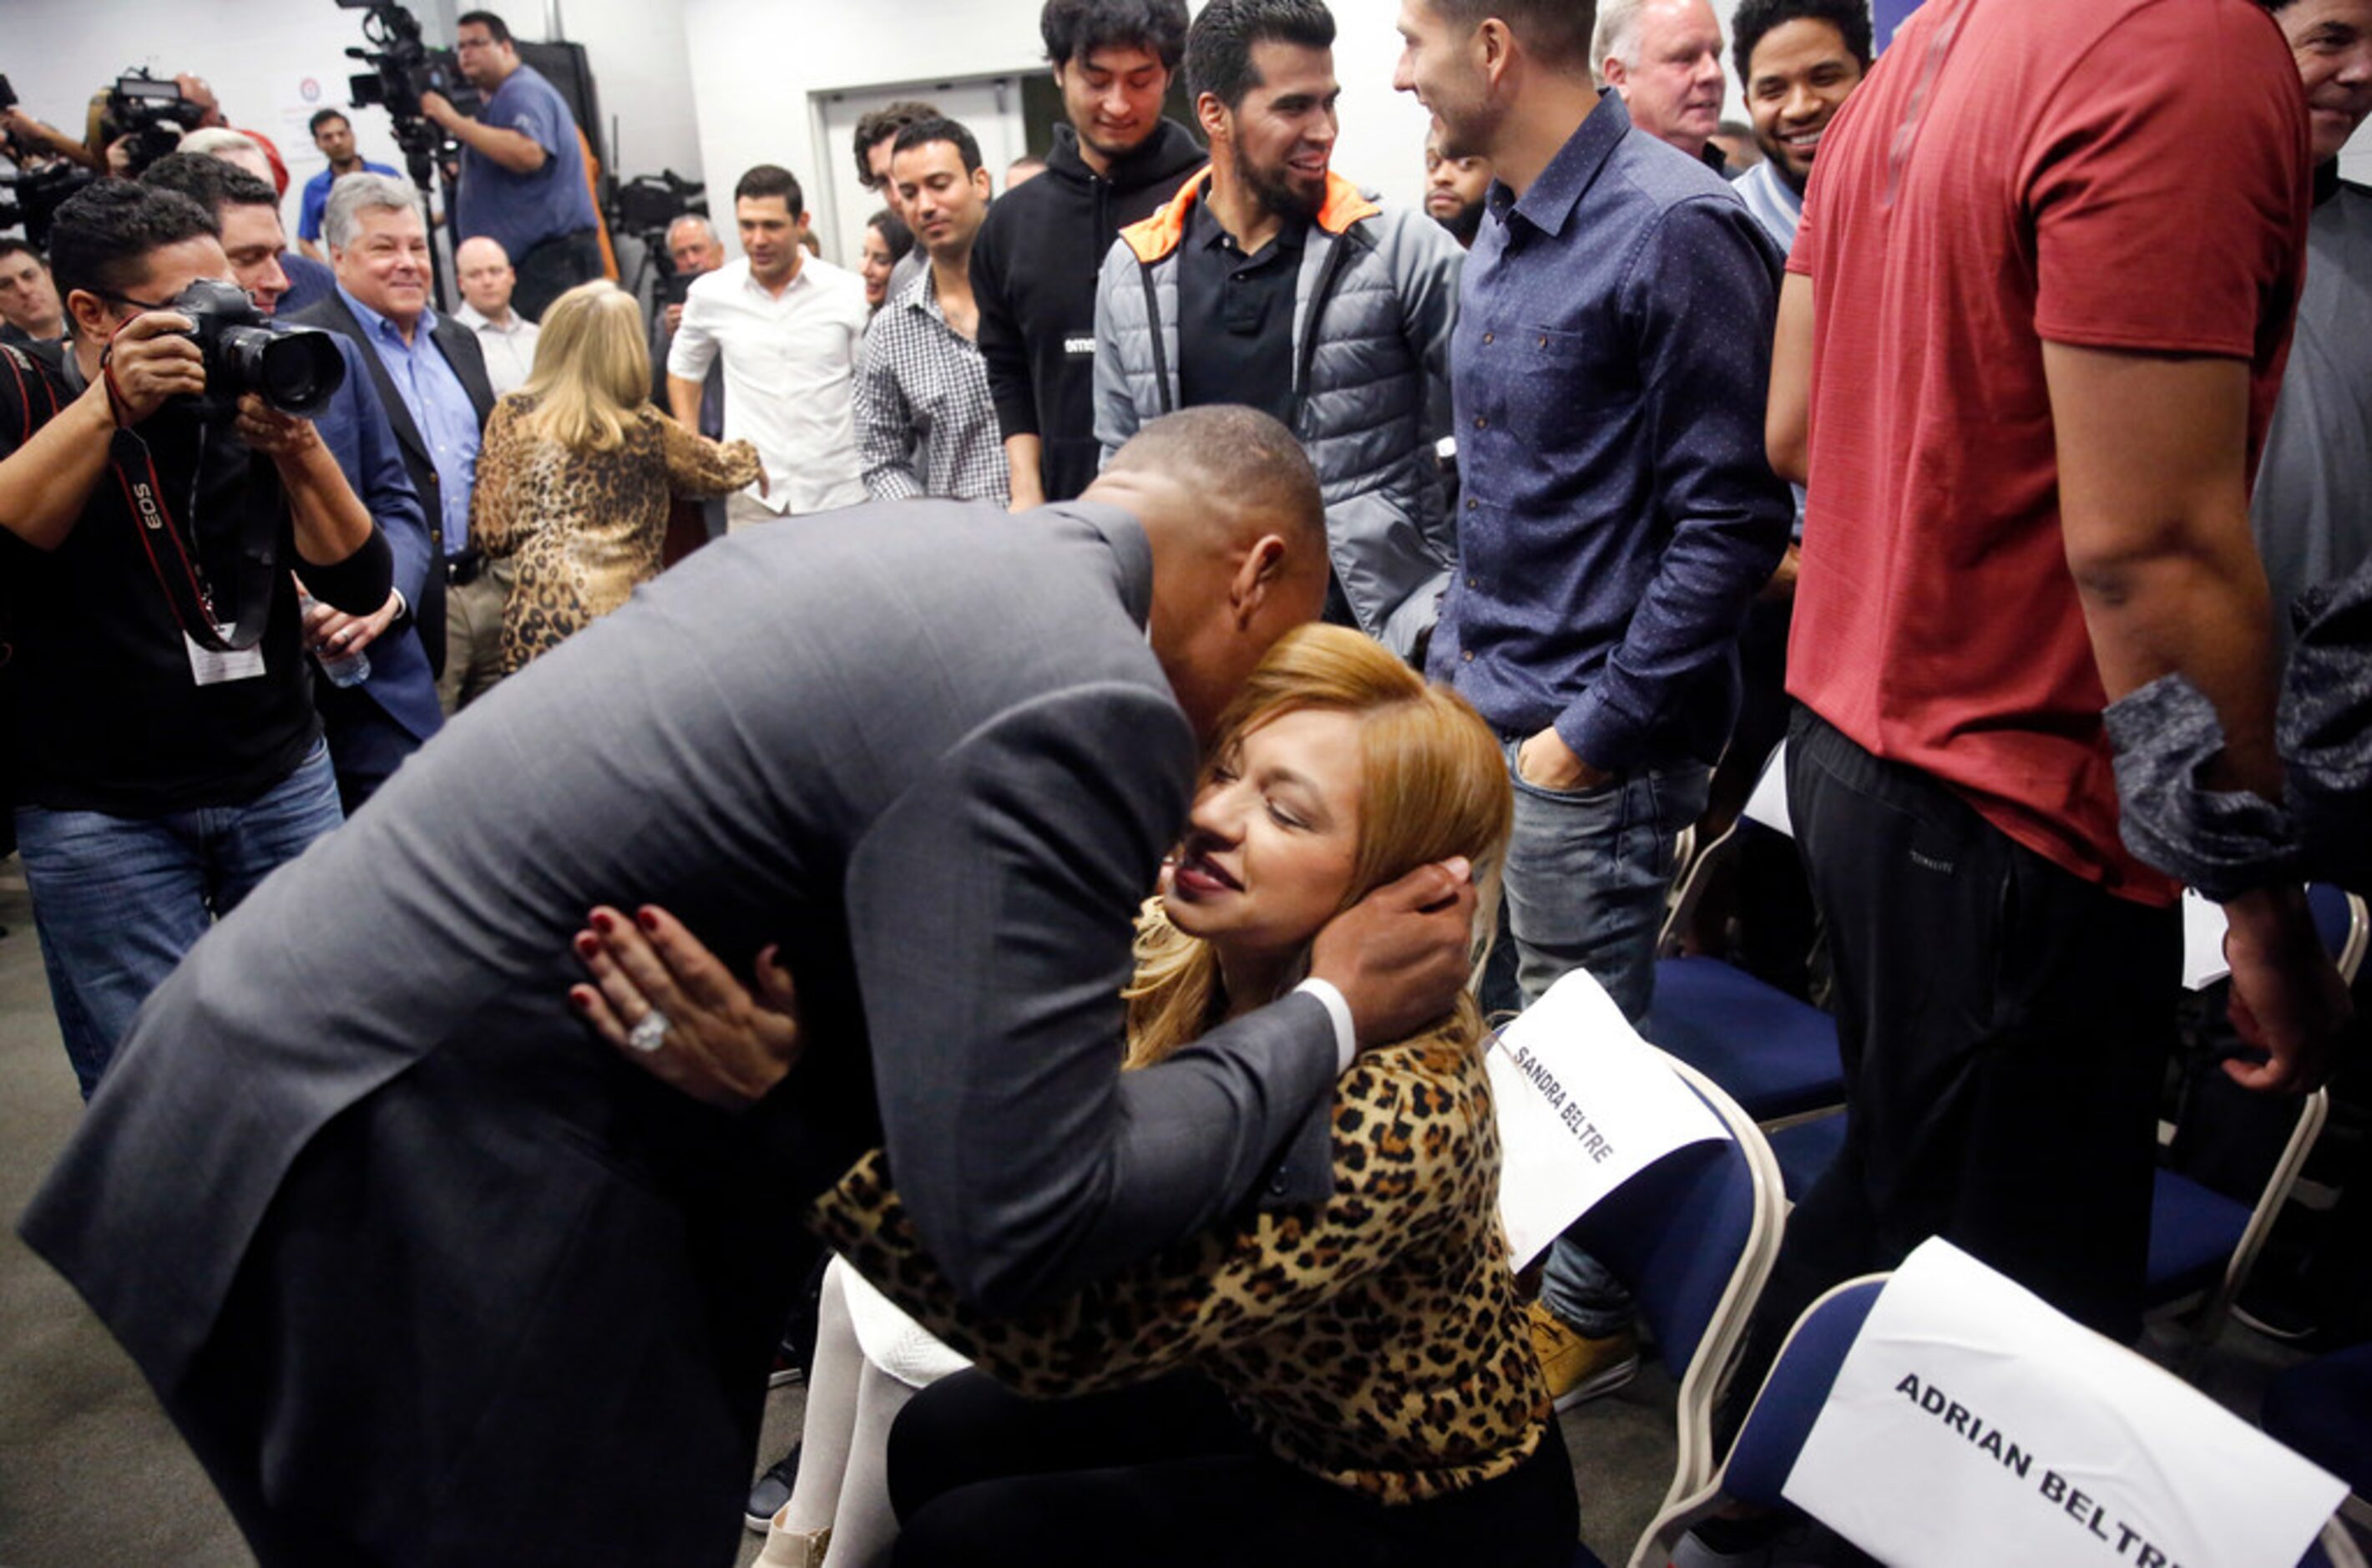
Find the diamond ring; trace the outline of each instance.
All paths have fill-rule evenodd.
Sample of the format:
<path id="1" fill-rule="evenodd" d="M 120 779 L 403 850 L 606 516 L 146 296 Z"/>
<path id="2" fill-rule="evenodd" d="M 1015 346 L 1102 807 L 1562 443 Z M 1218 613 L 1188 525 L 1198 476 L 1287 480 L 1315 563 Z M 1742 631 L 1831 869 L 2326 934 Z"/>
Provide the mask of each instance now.
<path id="1" fill-rule="evenodd" d="M 631 1028 L 627 1037 L 628 1043 L 636 1051 L 645 1053 L 653 1052 L 661 1048 L 671 1023 L 662 1012 L 654 1007 L 645 1013 Z"/>

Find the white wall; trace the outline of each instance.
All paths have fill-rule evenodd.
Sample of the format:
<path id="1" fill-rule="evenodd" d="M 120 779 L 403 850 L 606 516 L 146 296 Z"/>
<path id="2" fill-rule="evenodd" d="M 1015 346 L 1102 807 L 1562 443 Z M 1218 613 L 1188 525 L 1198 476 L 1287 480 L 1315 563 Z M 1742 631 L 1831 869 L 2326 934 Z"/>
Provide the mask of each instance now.
<path id="1" fill-rule="evenodd" d="M 623 179 L 671 169 L 695 180 L 703 178 L 703 159 L 690 52 L 681 7 L 672 0 L 552 0 L 544 7 L 493 2 L 517 37 L 548 41 L 566 40 L 585 46 L 598 84 L 605 139 L 614 124 L 619 134 L 611 171 Z M 324 0 L 273 0 L 273 4 L 328 3 Z"/>

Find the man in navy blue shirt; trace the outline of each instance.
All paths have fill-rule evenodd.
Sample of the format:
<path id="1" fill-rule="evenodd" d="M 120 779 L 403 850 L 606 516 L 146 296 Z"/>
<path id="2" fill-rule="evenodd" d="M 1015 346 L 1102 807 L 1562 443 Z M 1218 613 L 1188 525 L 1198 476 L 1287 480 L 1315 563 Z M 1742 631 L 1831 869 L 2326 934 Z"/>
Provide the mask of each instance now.
<path id="1" fill-rule="evenodd" d="M 1490 157 L 1497 176 L 1486 201 L 1494 215 L 1470 252 L 1451 359 L 1463 491 L 1458 507 L 1459 558 L 1430 652 L 1430 674 L 1452 681 L 1504 737 L 1517 800 L 1505 886 L 1522 993 L 1533 1000 L 1569 970 L 1587 969 L 1634 1021 L 1652 999 L 1654 949 L 1680 830 L 1698 816 L 1738 704 L 1737 640 L 1748 604 L 1777 567 L 1791 533 L 1793 501 L 1763 455 L 1763 416 L 1781 256 L 1716 173 L 1632 125 L 1620 97 L 1594 89 L 1588 62 L 1595 7 L 1570 0 L 1404 0 L 1398 26 L 1407 44 L 1394 81 L 1434 112 L 1444 156 Z M 1549 1260 L 1535 1331 L 1561 1405 L 1613 1386 L 1636 1365 L 1625 1302 L 1586 1255 L 1561 1240 Z"/>
<path id="2" fill-rule="evenodd" d="M 456 242 L 484 235 L 500 241 L 517 275 L 511 307 L 531 321 L 567 288 L 602 275 L 603 262 L 582 143 L 569 106 L 547 78 L 520 61 L 512 35 L 501 17 L 483 10 L 465 12 L 457 22 L 456 49 L 463 75 L 487 97 L 476 119 L 463 115 L 440 93 L 422 94 L 423 113 L 461 142 L 460 177 L 455 194 Z"/>

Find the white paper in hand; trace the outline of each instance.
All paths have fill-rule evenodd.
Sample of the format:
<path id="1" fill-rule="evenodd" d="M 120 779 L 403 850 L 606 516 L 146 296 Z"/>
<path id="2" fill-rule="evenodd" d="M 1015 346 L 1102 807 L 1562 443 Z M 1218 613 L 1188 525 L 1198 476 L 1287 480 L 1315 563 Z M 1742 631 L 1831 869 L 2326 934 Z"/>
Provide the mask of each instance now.
<path id="1" fill-rule="evenodd" d="M 2184 946 L 2183 976 L 2185 987 L 2197 992 L 2229 975 L 2229 968 L 2224 954 L 2224 942 L 2229 924 L 2223 908 L 2186 888 L 2180 900 Z"/>
<path id="2" fill-rule="evenodd" d="M 1874 1556 L 1899 1568 L 1995 1568 L 2011 1563 L 2145 1568 L 2293 1568 L 2347 1489 L 2159 1367 L 2073 1322 L 2014 1283 L 1940 1239 L 1914 1250 L 1875 1304 L 1783 1491 L 1787 1498 Z"/>
<path id="3" fill-rule="evenodd" d="M 1524 1268 L 1580 1215 L 1647 1166 L 1683 1145 L 1727 1138 L 1724 1126 L 1654 1049 L 1644 1042 L 1591 976 L 1576 970 L 1491 1040 L 1487 1060 L 1503 1153 L 1500 1206 L 1516 1268 Z"/>

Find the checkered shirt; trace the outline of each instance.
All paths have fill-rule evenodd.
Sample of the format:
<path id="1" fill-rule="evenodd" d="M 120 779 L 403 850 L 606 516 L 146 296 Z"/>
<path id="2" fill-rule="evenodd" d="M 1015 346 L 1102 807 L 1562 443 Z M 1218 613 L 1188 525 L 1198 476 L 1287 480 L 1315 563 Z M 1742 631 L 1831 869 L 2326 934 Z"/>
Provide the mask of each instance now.
<path id="1" fill-rule="evenodd" d="M 977 344 L 951 329 L 936 299 L 934 275 L 928 268 L 886 304 L 869 327 L 855 388 L 855 407 L 864 482 L 872 500 L 923 496 L 1009 501 L 1008 471 L 984 363 Z"/>

